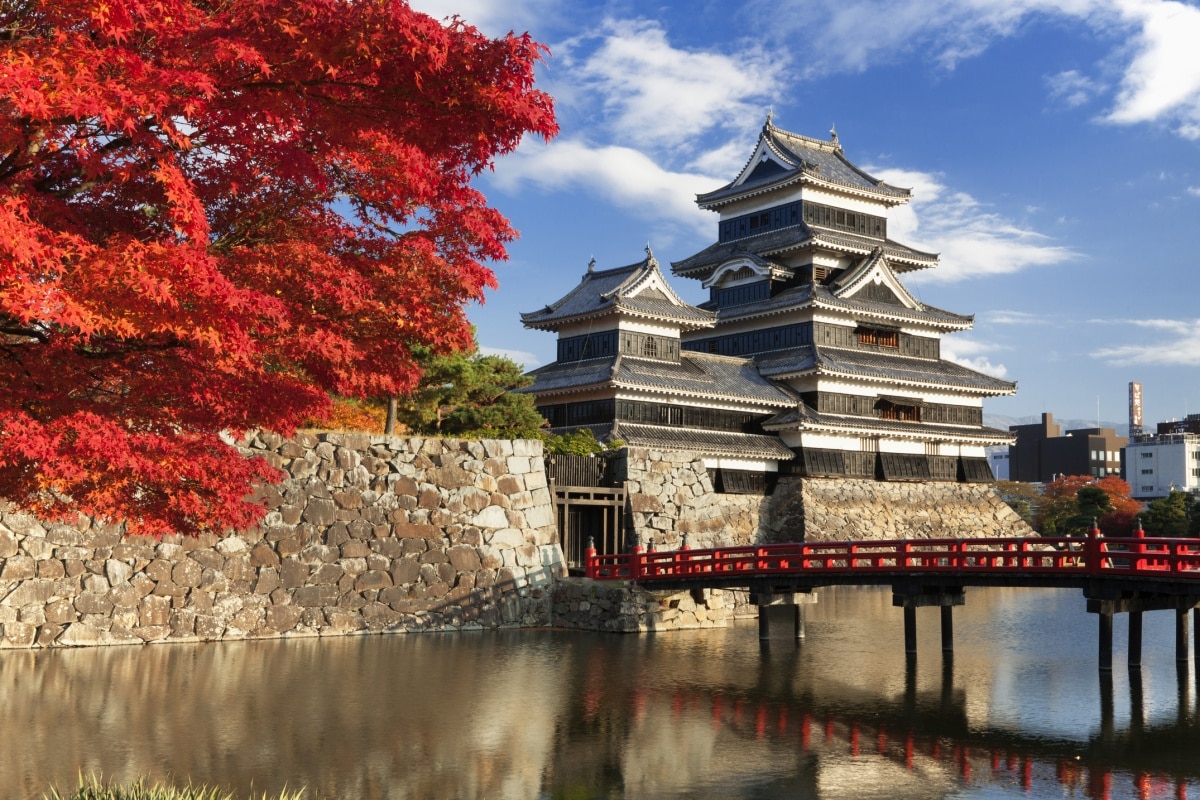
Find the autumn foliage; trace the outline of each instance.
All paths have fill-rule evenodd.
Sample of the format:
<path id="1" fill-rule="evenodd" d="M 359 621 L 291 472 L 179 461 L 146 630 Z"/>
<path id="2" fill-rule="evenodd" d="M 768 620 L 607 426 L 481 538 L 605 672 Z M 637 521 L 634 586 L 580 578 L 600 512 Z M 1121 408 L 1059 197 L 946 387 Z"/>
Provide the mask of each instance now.
<path id="1" fill-rule="evenodd" d="M 248 525 L 262 510 L 245 499 L 254 483 L 277 475 L 264 462 L 243 459 L 216 434 L 264 427 L 288 434 L 301 421 L 328 413 L 330 392 L 351 398 L 405 393 L 417 384 L 413 347 L 449 353 L 472 344 L 462 307 L 495 283 L 486 262 L 501 259 L 515 232 L 469 181 L 529 133 L 550 137 L 556 130 L 550 98 L 533 88 L 533 69 L 544 51 L 525 35 L 492 40 L 458 20 L 442 24 L 396 0 L 8 0 L 0 8 L 0 495 L 25 509 L 60 517 L 78 510 L 128 522 L 130 531 L 149 533 Z"/>
<path id="2" fill-rule="evenodd" d="M 1045 486 L 1038 510 L 1038 529 L 1042 534 L 1050 536 L 1086 535 L 1094 520 L 1106 536 L 1130 536 L 1142 504 L 1129 496 L 1131 488 L 1127 482 L 1114 475 L 1097 479 L 1087 475 L 1059 476 Z"/>

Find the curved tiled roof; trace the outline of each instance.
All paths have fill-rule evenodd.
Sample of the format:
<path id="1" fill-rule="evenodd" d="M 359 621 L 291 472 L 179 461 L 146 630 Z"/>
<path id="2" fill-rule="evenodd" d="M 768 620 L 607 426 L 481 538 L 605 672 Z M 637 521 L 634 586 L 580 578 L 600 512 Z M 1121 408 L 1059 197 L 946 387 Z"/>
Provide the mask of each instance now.
<path id="1" fill-rule="evenodd" d="M 732 183 L 708 193 L 697 195 L 697 201 L 702 207 L 715 205 L 745 193 L 806 178 L 818 180 L 857 191 L 883 196 L 902 203 L 912 195 L 910 190 L 892 186 L 872 176 L 845 158 L 841 145 L 835 138 L 829 141 L 815 139 L 786 131 L 773 125 L 768 118 L 760 134 L 760 140 L 791 169 L 774 165 L 756 169 L 740 184 Z"/>
<path id="2" fill-rule="evenodd" d="M 826 286 L 818 285 L 813 292 L 813 304 L 817 306 L 842 309 L 851 312 L 860 312 L 876 315 L 927 323 L 939 327 L 950 329 L 963 329 L 970 328 L 974 321 L 973 315 L 961 315 L 931 306 L 922 304 L 920 308 L 912 309 L 900 305 L 859 299 L 855 297 L 843 298 L 836 295 Z"/>
<path id="3" fill-rule="evenodd" d="M 709 397 L 752 401 L 774 406 L 786 406 L 796 402 L 796 398 L 785 388 L 765 378 L 748 359 L 685 351 L 679 364 L 632 358 L 620 358 L 613 375 L 613 381 L 619 386 L 708 396 Z"/>
<path id="4" fill-rule="evenodd" d="M 921 359 L 898 355 L 807 345 L 790 350 L 767 353 L 754 359 L 759 371 L 765 376 L 778 378 L 810 372 L 826 375 L 836 374 L 882 382 L 926 385 L 968 390 L 987 395 L 1003 395 L 1015 392 L 1016 384 L 986 375 L 950 361 Z"/>
<path id="5" fill-rule="evenodd" d="M 917 250 L 891 240 L 883 240 L 799 223 L 785 228 L 780 228 L 725 242 L 718 242 L 687 258 L 672 263 L 672 273 L 679 276 L 705 279 L 720 265 L 734 258 L 770 255 L 809 246 L 823 246 L 852 253 L 868 254 L 880 247 L 895 272 L 902 273 L 936 266 L 938 255 Z"/>
<path id="6" fill-rule="evenodd" d="M 684 328 L 700 328 L 710 326 L 715 318 L 711 312 L 704 311 L 682 301 L 662 278 L 657 262 L 647 247 L 647 258 L 640 262 L 622 267 L 605 270 L 595 270 L 590 267 L 576 287 L 558 301 L 535 311 L 520 314 L 525 327 L 552 330 L 567 322 L 605 316 L 620 312 L 635 316 L 649 317 L 659 321 L 675 322 Z M 655 291 L 653 296 L 639 296 L 639 288 L 656 275 L 665 293 Z"/>
<path id="7" fill-rule="evenodd" d="M 764 428 L 771 430 L 815 430 L 860 432 L 865 431 L 883 431 L 920 438 L 939 437 L 972 440 L 982 443 L 1005 443 L 1015 440 L 1015 434 L 990 427 L 969 427 L 883 420 L 871 418 L 853 417 L 818 413 L 806 405 L 777 415 L 763 423 Z"/>
<path id="8" fill-rule="evenodd" d="M 579 361 L 555 362 L 526 373 L 535 380 L 531 385 L 513 391 L 518 393 L 543 394 L 571 391 L 606 384 L 612 376 L 617 356 L 610 356 Z"/>
<path id="9" fill-rule="evenodd" d="M 797 400 L 789 390 L 763 377 L 750 360 L 695 352 L 683 352 L 679 363 L 620 356 L 613 356 L 574 362 L 557 362 L 527 373 L 535 380 L 531 385 L 516 391 L 542 396 L 567 393 L 604 386 L 745 402 L 777 407 L 793 405 Z"/>
<path id="10" fill-rule="evenodd" d="M 631 446 L 690 451 L 705 455 L 739 458 L 759 458 L 779 460 L 791 460 L 796 456 L 777 436 L 689 428 L 660 426 L 619 422 L 614 426 L 613 435 Z"/>

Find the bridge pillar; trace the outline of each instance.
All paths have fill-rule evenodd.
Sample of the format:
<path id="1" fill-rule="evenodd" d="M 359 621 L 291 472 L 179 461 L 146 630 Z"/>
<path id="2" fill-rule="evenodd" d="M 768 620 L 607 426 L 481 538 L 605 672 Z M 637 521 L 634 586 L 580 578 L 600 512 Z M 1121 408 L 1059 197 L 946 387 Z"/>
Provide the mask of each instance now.
<path id="1" fill-rule="evenodd" d="M 1112 672 L 1113 614 L 1111 610 L 1103 610 L 1098 613 L 1099 627 L 1099 643 L 1098 647 L 1099 669 L 1103 672 Z"/>
<path id="2" fill-rule="evenodd" d="M 965 592 L 963 586 L 930 586 L 906 584 L 897 584 L 892 586 L 893 594 L 893 606 L 904 608 L 905 650 L 909 656 L 915 655 L 917 650 L 916 609 L 923 607 L 939 607 L 941 611 L 942 649 L 944 654 L 953 654 L 953 623 L 952 612 L 953 606 L 965 605 Z"/>
<path id="3" fill-rule="evenodd" d="M 799 640 L 805 638 L 804 606 L 818 602 L 818 595 L 812 591 L 767 591 L 751 589 L 750 602 L 758 607 L 759 637 L 760 641 L 768 641 L 770 637 L 769 610 L 771 606 L 793 606 L 794 626 L 795 638 Z"/>
<path id="4" fill-rule="evenodd" d="M 1131 671 L 1139 670 L 1142 665 L 1143 612 L 1139 610 L 1131 610 L 1129 614 L 1128 635 L 1128 666 Z"/>
<path id="5" fill-rule="evenodd" d="M 1176 661 L 1186 663 L 1189 657 L 1189 631 L 1188 608 L 1182 608 L 1177 611 L 1176 616 L 1175 628 L 1176 636 Z"/>

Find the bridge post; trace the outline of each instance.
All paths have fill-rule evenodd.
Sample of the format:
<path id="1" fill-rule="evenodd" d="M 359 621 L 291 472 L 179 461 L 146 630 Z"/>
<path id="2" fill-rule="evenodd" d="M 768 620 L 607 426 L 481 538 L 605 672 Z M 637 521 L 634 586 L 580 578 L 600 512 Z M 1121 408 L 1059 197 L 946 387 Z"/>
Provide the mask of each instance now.
<path id="1" fill-rule="evenodd" d="M 1177 662 L 1187 663 L 1189 656 L 1189 631 L 1188 608 L 1181 608 L 1176 613 L 1176 622 L 1175 626 L 1176 638 L 1176 658 Z"/>
<path id="2" fill-rule="evenodd" d="M 905 606 L 903 610 L 904 622 L 905 651 L 908 656 L 915 656 L 917 652 L 916 606 Z"/>
<path id="3" fill-rule="evenodd" d="M 953 634 L 952 607 L 965 604 L 964 586 L 953 586 L 897 584 L 892 586 L 894 607 L 902 607 L 904 611 L 905 641 L 906 654 L 913 656 L 917 652 L 916 609 L 922 607 L 939 607 L 941 612 L 942 648 L 945 655 L 953 652 Z"/>
<path id="4" fill-rule="evenodd" d="M 750 595 L 750 602 L 758 607 L 759 639 L 764 642 L 770 640 L 769 607 L 776 605 L 792 606 L 794 610 L 794 622 L 795 638 L 799 640 L 805 638 L 804 615 L 803 606 L 818 602 L 818 594 L 810 590 L 771 591 L 769 586 L 766 591 L 752 587 Z"/>
<path id="5" fill-rule="evenodd" d="M 1098 614 L 1099 624 L 1099 642 L 1098 646 L 1099 668 L 1101 672 L 1112 672 L 1113 614 L 1112 609 L 1104 609 Z"/>
<path id="6" fill-rule="evenodd" d="M 1129 614 L 1128 635 L 1128 666 L 1131 671 L 1141 670 L 1142 662 L 1143 614 L 1142 610 L 1131 610 Z"/>

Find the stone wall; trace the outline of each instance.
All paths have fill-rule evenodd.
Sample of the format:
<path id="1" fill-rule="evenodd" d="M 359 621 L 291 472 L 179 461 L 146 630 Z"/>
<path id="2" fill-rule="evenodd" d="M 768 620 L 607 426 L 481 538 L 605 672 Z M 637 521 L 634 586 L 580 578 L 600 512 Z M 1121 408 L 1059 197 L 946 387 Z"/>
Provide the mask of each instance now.
<path id="1" fill-rule="evenodd" d="M 715 493 L 702 458 L 693 453 L 627 448 L 616 473 L 626 479 L 631 527 L 645 547 L 652 536 L 657 549 L 676 549 L 686 533 L 690 547 L 701 548 L 770 542 L 869 539 L 986 537 L 1037 535 L 999 496 L 990 485 L 946 482 L 884 482 L 854 479 L 781 477 L 770 497 Z"/>
<path id="2" fill-rule="evenodd" d="M 645 547 L 652 536 L 657 549 L 677 550 L 685 533 L 688 537 L 688 545 L 694 549 L 747 544 L 769 540 L 769 529 L 763 524 L 770 519 L 771 497 L 714 493 L 712 483 L 702 458 L 698 454 L 676 451 L 661 451 L 632 447 L 624 449 L 614 469 L 618 477 L 624 478 L 630 514 L 630 526 Z"/>
<path id="3" fill-rule="evenodd" d="M 802 530 L 807 541 L 835 541 L 872 539 L 1037 536 L 1035 532 L 998 496 L 991 485 L 943 482 L 883 482 L 847 479 L 790 478 L 781 480 L 777 487 L 771 525 L 776 534 Z"/>
<path id="4" fill-rule="evenodd" d="M 0 647 L 36 647 L 542 625 L 550 620 L 550 584 L 565 573 L 539 441 L 465 441 L 338 434 L 299 435 L 291 440 L 265 434 L 245 443 L 245 453 L 263 456 L 288 474 L 286 481 L 263 492 L 269 510 L 261 528 L 225 537 L 122 538 L 120 529 L 86 522 L 75 525 L 50 524 L 0 508 Z"/>

